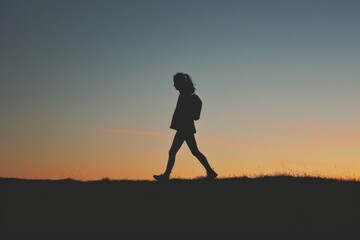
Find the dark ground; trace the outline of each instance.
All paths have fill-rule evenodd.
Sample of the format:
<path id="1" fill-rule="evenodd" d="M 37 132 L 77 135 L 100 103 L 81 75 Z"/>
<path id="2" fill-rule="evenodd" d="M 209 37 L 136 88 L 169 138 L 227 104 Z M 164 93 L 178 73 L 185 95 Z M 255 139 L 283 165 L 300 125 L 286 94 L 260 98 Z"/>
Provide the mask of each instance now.
<path id="1" fill-rule="evenodd" d="M 305 239 L 360 239 L 360 182 L 349 182 L 316 178 L 278 177 L 218 179 L 213 181 L 197 180 L 173 180 L 168 183 L 162 183 L 150 181 L 99 181 L 83 182 L 71 180 L 28 180 L 0 178 L 0 239 L 157 239 Z"/>

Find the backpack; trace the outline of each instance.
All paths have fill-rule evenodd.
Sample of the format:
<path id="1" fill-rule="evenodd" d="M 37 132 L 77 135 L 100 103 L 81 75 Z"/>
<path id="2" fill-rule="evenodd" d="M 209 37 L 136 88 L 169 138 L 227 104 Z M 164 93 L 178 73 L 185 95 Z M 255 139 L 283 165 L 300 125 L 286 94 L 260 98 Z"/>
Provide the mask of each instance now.
<path id="1" fill-rule="evenodd" d="M 192 96 L 192 100 L 193 116 L 193 120 L 199 120 L 200 118 L 201 110 L 202 106 L 202 102 L 200 98 L 195 94 L 193 94 Z"/>

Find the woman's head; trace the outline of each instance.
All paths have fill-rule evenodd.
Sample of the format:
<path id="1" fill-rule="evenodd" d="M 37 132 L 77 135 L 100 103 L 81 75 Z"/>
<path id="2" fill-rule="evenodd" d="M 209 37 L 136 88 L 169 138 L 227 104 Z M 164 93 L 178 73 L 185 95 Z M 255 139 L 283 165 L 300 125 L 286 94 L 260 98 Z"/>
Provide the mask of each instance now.
<path id="1" fill-rule="evenodd" d="M 191 78 L 188 74 L 184 73 L 176 73 L 173 78 L 174 83 L 174 87 L 182 93 L 187 93 L 191 94 L 195 92 L 195 88 Z"/>

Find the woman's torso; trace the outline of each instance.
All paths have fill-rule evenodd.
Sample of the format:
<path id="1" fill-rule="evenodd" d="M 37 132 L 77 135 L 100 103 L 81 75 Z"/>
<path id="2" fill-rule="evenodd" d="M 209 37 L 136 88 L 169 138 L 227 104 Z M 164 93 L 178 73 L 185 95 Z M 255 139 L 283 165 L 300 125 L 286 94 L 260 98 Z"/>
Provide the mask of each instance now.
<path id="1" fill-rule="evenodd" d="M 194 133 L 196 132 L 192 111 L 192 94 L 180 94 L 177 103 L 176 108 L 173 115 L 170 128 L 180 131 Z"/>

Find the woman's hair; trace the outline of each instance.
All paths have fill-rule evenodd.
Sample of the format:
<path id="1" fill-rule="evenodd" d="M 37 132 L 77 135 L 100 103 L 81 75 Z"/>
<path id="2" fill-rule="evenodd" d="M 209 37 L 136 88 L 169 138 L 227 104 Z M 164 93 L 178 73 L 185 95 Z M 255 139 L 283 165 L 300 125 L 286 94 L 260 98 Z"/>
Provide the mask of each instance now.
<path id="1" fill-rule="evenodd" d="M 191 94 L 195 92 L 195 88 L 193 82 L 191 78 L 188 74 L 184 73 L 176 73 L 173 78 L 174 83 L 177 87 L 180 92 L 183 93 L 189 93 Z"/>

